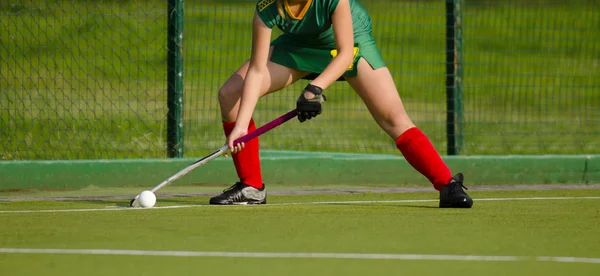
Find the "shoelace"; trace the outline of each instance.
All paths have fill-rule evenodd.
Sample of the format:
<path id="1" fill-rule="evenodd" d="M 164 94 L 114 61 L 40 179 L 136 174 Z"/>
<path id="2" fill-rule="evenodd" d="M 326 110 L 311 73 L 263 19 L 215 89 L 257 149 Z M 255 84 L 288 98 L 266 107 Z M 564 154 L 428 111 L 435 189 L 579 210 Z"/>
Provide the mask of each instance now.
<path id="1" fill-rule="evenodd" d="M 453 193 L 453 190 L 458 186 L 464 188 L 466 190 L 467 190 L 469 189 L 465 186 L 464 186 L 462 182 L 454 182 L 452 186 L 450 188 Z"/>
<path id="2" fill-rule="evenodd" d="M 469 189 L 465 186 L 464 186 L 462 182 L 459 182 L 460 186 L 466 190 L 467 190 Z"/>
<path id="3" fill-rule="evenodd" d="M 237 183 L 233 184 L 233 185 L 229 187 L 224 190 L 223 189 L 223 193 L 227 193 L 233 190 L 237 187 L 238 183 Z"/>

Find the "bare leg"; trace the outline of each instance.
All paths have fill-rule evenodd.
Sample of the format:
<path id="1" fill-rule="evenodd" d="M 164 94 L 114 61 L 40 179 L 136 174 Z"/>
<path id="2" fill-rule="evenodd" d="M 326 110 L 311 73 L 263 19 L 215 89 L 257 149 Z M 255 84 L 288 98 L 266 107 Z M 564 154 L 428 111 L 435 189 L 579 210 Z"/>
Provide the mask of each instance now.
<path id="1" fill-rule="evenodd" d="M 346 79 L 365 103 L 370 112 L 379 125 L 396 141 L 396 145 L 408 162 L 418 171 L 430 180 L 436 190 L 440 190 L 440 208 L 471 208 L 474 202 L 463 190 L 463 177 L 460 173 L 453 177 L 451 172 L 425 134 L 416 127 L 408 116 L 399 96 L 388 68 L 382 68 L 375 70 L 363 59 L 358 64 L 358 76 Z"/>
<path id="2" fill-rule="evenodd" d="M 415 126 L 409 117 L 404 107 L 388 68 L 380 68 L 374 71 L 368 62 L 363 59 L 359 61 L 358 69 L 359 73 L 357 77 L 347 77 L 347 81 L 361 98 L 366 105 L 370 113 L 381 128 L 393 139 L 397 138 L 408 129 Z"/>
<path id="3" fill-rule="evenodd" d="M 440 190 L 452 181 L 452 176 L 451 172 L 429 140 L 413 123 L 409 117 L 402 103 L 390 72 L 387 68 L 381 68 L 374 70 L 363 58 L 359 63 L 358 76 L 346 78 L 347 80 L 365 103 L 368 109 L 376 121 L 389 136 L 396 141 L 396 145 L 408 162 L 418 171 L 429 179 L 436 190 Z"/>
<path id="4" fill-rule="evenodd" d="M 237 116 L 245 78 L 249 67 L 249 62 L 246 62 L 228 79 L 220 90 L 218 94 L 224 131 L 226 136 L 230 134 L 235 125 L 235 121 Z M 258 189 L 263 189 L 262 177 L 259 154 L 259 139 L 257 138 L 245 143 L 244 150 L 232 155 L 237 174 L 240 180 L 239 182 Z M 268 73 L 263 80 L 260 92 L 261 97 L 265 95 L 279 90 L 286 87 L 307 74 L 269 61 L 267 65 Z M 248 133 L 256 129 L 255 123 L 251 119 L 248 129 Z M 221 202 L 215 198 L 216 202 Z"/>
<path id="5" fill-rule="evenodd" d="M 218 94 L 222 120 L 225 122 L 233 122 L 237 116 L 245 77 L 249 66 L 249 61 L 247 61 L 230 77 L 220 89 Z M 290 68 L 269 61 L 267 65 L 269 73 L 262 82 L 261 91 L 261 97 L 270 93 L 283 89 L 306 75 L 308 73 Z M 271 48 L 271 54 L 273 49 Z"/>

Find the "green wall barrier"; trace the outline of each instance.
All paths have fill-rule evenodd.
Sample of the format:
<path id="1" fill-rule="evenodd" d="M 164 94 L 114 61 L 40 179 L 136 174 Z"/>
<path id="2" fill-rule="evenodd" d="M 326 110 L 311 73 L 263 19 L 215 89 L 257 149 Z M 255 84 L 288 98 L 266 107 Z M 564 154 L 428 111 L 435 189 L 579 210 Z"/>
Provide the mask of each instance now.
<path id="1" fill-rule="evenodd" d="M 270 185 L 287 186 L 325 186 L 329 185 L 392 186 L 409 186 L 430 185 L 426 178 L 413 169 L 401 156 L 333 153 L 315 153 L 276 151 L 266 151 L 261 155 L 264 181 Z M 93 186 L 100 187 L 153 187 L 196 160 L 191 158 L 183 159 L 137 159 L 103 160 L 47 161 L 8 161 L 0 162 L 0 174 L 2 178 L 0 189 L 76 189 Z M 518 156 L 469 156 L 443 157 L 452 171 L 465 173 L 465 186 L 536 184 L 567 184 L 600 183 L 600 155 L 546 155 Z M 230 158 L 217 158 L 176 181 L 174 185 L 226 185 L 235 182 L 237 177 Z"/>

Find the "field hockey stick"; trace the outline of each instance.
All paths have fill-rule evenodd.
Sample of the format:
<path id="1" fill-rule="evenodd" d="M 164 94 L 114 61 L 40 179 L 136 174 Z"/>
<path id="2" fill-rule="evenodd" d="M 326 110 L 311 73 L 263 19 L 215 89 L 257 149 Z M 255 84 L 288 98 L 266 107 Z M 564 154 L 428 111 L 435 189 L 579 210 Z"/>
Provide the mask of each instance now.
<path id="1" fill-rule="evenodd" d="M 161 183 L 156 186 L 150 191 L 154 193 L 158 190 L 172 182 L 187 174 L 197 168 L 207 163 L 217 157 L 225 153 L 228 149 L 228 145 L 226 144 L 220 148 L 212 153 L 193 163 L 189 165 L 185 168 L 168 178 Z M 245 135 L 239 138 L 234 141 L 234 145 L 241 143 L 245 143 L 267 132 L 293 118 L 297 116 L 297 111 L 294 109 L 268 123 Z M 132 207 L 137 205 L 136 202 L 139 196 L 139 194 L 131 200 L 129 206 Z"/>

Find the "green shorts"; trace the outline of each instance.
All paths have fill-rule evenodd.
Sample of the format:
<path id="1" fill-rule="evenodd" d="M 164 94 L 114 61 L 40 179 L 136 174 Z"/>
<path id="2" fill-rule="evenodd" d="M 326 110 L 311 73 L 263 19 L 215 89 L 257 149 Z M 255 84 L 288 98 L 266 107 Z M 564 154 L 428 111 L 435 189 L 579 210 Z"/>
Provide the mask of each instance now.
<path id="1" fill-rule="evenodd" d="M 280 36 L 271 43 L 274 48 L 270 61 L 291 68 L 311 73 L 312 78 L 317 75 L 323 72 L 326 67 L 337 53 L 336 49 L 328 48 L 323 48 L 309 47 L 298 45 L 285 36 Z M 370 64 L 373 69 L 376 69 L 387 66 L 372 36 L 368 35 L 363 35 L 355 38 L 354 60 L 352 64 L 343 75 L 346 77 L 358 76 L 358 63 L 361 57 L 365 59 Z"/>

